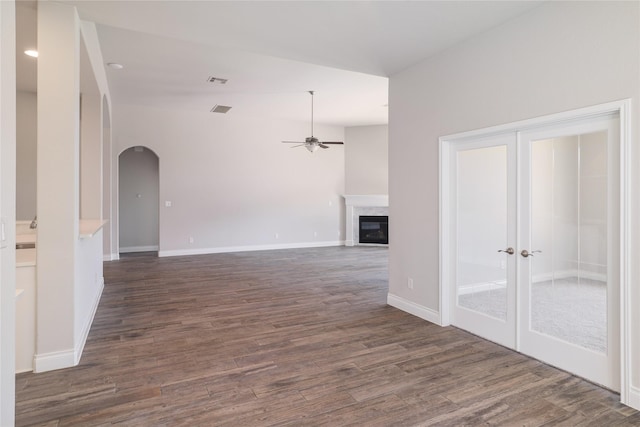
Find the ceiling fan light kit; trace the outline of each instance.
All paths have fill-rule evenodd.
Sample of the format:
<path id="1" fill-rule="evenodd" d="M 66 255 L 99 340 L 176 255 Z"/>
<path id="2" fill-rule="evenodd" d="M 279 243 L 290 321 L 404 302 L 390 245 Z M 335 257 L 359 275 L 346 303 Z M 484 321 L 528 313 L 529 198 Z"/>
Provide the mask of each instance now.
<path id="1" fill-rule="evenodd" d="M 290 148 L 294 148 L 303 146 L 311 153 L 315 152 L 319 148 L 325 149 L 329 148 L 327 144 L 332 144 L 341 145 L 344 143 L 340 141 L 333 141 L 329 142 L 325 141 L 321 141 L 317 138 L 313 136 L 313 103 L 314 91 L 307 91 L 311 96 L 311 137 L 306 137 L 304 142 L 300 141 L 281 141 L 284 143 L 292 143 L 299 144 Z"/>

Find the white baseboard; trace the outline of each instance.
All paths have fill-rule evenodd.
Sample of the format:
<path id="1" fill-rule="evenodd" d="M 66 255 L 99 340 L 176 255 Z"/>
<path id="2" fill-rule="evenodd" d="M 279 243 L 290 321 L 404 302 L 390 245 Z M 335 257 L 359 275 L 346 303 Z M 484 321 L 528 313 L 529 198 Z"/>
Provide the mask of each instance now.
<path id="1" fill-rule="evenodd" d="M 267 245 L 237 246 L 228 247 L 190 249 L 168 250 L 160 250 L 158 256 L 161 257 L 196 255 L 237 252 L 256 251 L 268 250 L 291 249 L 322 247 L 343 246 L 345 241 L 324 241 L 322 242 L 309 242 Z"/>
<path id="2" fill-rule="evenodd" d="M 473 294 L 471 293 L 481 292 L 500 289 L 506 289 L 506 282 L 502 281 L 503 282 L 491 282 L 472 284 L 462 286 L 458 288 L 458 295 Z"/>
<path id="3" fill-rule="evenodd" d="M 103 255 L 103 261 L 105 262 L 118 260 L 119 258 L 119 254 L 115 253 L 110 253 L 112 254 L 107 254 Z"/>
<path id="4" fill-rule="evenodd" d="M 637 410 L 640 410 L 640 388 L 630 386 L 629 389 L 628 401 L 625 404 Z"/>
<path id="5" fill-rule="evenodd" d="M 104 289 L 104 277 L 100 277 L 100 285 L 93 302 L 92 308 L 90 314 L 87 319 L 83 327 L 79 341 L 76 343 L 74 351 L 74 366 L 78 364 L 80 361 L 84 347 L 97 310 L 99 305 L 100 300 Z"/>
<path id="6" fill-rule="evenodd" d="M 158 251 L 159 249 L 158 245 L 151 245 L 149 246 L 139 246 L 125 247 L 121 247 L 119 250 L 120 253 L 126 253 L 143 252 Z"/>
<path id="7" fill-rule="evenodd" d="M 80 339 L 76 344 L 74 349 L 70 349 L 54 352 L 39 354 L 34 355 L 34 372 L 37 373 L 72 367 L 78 365 L 97 309 L 104 287 L 104 278 L 101 278 L 101 285 L 93 303 L 91 314 L 84 326 Z"/>
<path id="8" fill-rule="evenodd" d="M 441 325 L 440 313 L 436 311 L 407 300 L 401 297 L 389 293 L 387 297 L 387 304 L 420 318 L 436 324 Z"/>
<path id="9" fill-rule="evenodd" d="M 355 245 L 353 240 L 346 240 L 345 242 L 345 246 L 353 246 Z"/>
<path id="10" fill-rule="evenodd" d="M 38 373 L 71 367 L 76 365 L 75 360 L 75 353 L 73 349 L 66 350 L 41 354 L 34 354 L 34 372 Z"/>
<path id="11" fill-rule="evenodd" d="M 532 276 L 532 282 L 536 283 L 548 281 L 555 279 L 557 280 L 562 279 L 580 277 L 586 279 L 605 282 L 607 281 L 607 275 L 600 273 L 575 270 L 566 270 L 562 271 L 558 271 L 554 272 L 537 274 Z"/>

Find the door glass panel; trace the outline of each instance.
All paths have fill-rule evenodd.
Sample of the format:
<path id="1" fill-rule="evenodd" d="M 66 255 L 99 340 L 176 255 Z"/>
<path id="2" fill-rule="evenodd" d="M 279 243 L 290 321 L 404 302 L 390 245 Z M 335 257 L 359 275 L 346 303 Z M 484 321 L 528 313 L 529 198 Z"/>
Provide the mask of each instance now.
<path id="1" fill-rule="evenodd" d="M 531 260 L 530 329 L 588 349 L 607 353 L 607 217 L 608 195 L 607 166 L 607 131 L 599 132 L 535 141 L 531 145 L 531 204 L 532 208 L 531 249 L 536 252 Z"/>
<path id="2" fill-rule="evenodd" d="M 507 146 L 495 146 L 484 148 L 458 151 L 456 160 L 457 186 L 456 190 L 457 214 L 457 228 L 456 285 L 458 306 L 468 309 L 502 320 L 507 319 L 507 259 L 512 256 L 498 250 L 507 248 Z"/>

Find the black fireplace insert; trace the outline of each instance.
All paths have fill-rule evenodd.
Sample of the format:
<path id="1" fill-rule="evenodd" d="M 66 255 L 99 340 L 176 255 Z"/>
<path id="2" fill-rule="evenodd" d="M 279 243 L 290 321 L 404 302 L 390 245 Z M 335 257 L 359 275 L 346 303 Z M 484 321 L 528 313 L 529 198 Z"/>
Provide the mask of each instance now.
<path id="1" fill-rule="evenodd" d="M 359 243 L 365 243 L 388 244 L 388 216 L 359 216 Z"/>

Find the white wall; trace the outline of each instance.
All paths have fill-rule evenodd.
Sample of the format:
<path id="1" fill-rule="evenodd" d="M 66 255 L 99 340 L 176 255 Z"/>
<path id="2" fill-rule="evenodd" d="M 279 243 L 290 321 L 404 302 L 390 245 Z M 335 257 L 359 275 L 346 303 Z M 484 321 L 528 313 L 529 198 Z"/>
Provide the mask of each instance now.
<path id="1" fill-rule="evenodd" d="M 640 49 L 639 4 L 635 2 L 547 2 L 528 13 L 441 53 L 391 77 L 390 82 L 390 217 L 390 293 L 427 310 L 439 312 L 438 137 L 632 97 L 633 106 L 631 162 L 634 167 L 632 195 L 632 255 L 636 260 L 640 255 L 640 184 L 638 140 L 639 122 L 637 106 L 640 101 Z M 631 280 L 633 288 L 631 306 L 636 308 L 633 321 L 632 342 L 634 366 L 640 366 L 640 275 L 640 263 L 633 263 Z M 633 371 L 633 385 L 640 388 L 640 368 Z M 407 277 L 414 277 L 414 290 L 407 289 Z"/>
<path id="2" fill-rule="evenodd" d="M 241 112 L 232 110 L 224 116 L 206 111 L 198 113 L 170 109 L 120 105 L 113 115 L 114 153 L 119 153 L 127 148 L 140 145 L 151 149 L 159 156 L 160 184 L 160 255 L 170 255 L 224 251 L 316 245 L 334 245 L 344 238 L 344 205 L 340 195 L 344 193 L 344 150 L 341 145 L 310 154 L 304 147 L 292 148 L 290 144 L 281 143 L 282 139 L 303 138 L 308 134 L 308 123 L 242 117 Z M 344 128 L 318 125 L 315 132 L 320 139 L 344 139 Z M 165 201 L 172 201 L 172 207 L 165 207 Z M 195 241 L 189 244 L 190 235 Z"/>
<path id="3" fill-rule="evenodd" d="M 75 264 L 79 231 L 79 48 L 80 41 L 79 19 L 74 9 L 63 5 L 47 2 L 38 5 L 38 138 L 37 151 L 38 155 L 37 198 L 38 209 L 37 288 L 37 333 L 35 370 L 39 371 L 59 366 L 60 355 L 72 356 L 74 345 L 74 320 Z"/>
<path id="4" fill-rule="evenodd" d="M 102 205 L 103 201 L 102 194 L 103 189 L 102 182 L 102 170 L 103 164 L 102 160 L 103 150 L 101 142 L 103 132 L 101 124 L 102 118 L 102 100 L 99 93 L 83 92 L 81 104 L 80 143 L 80 219 L 99 219 L 103 216 Z"/>
<path id="5" fill-rule="evenodd" d="M 16 98 L 15 14 L 15 1 L 0 1 L 0 196 L 0 214 L 5 226 L 6 246 L 0 249 L 0 426 L 14 426 L 15 410 L 15 185 L 16 115 L 15 110 Z"/>
<path id="6" fill-rule="evenodd" d="M 102 230 L 98 230 L 95 235 L 89 238 L 81 238 L 78 243 L 78 255 L 76 265 L 76 285 L 74 291 L 74 357 L 77 365 L 83 349 L 102 293 L 104 282 L 102 252 Z"/>
<path id="7" fill-rule="evenodd" d="M 37 167 L 36 160 L 37 134 L 37 94 L 30 92 L 18 91 L 16 95 L 16 114 L 17 118 L 16 153 L 16 218 L 19 220 L 32 220 L 36 214 L 36 171 Z"/>
<path id="8" fill-rule="evenodd" d="M 384 195 L 388 194 L 388 125 L 377 125 L 375 126 L 362 126 L 345 128 L 345 194 L 356 195 L 370 195 L 379 194 Z"/>
<path id="9" fill-rule="evenodd" d="M 37 201 L 39 214 L 37 260 L 37 336 L 34 368 L 36 372 L 73 366 L 78 363 L 102 289 L 102 233 L 98 232 L 92 237 L 80 236 L 80 98 L 81 88 L 97 95 L 91 108 L 83 109 L 84 126 L 85 142 L 91 141 L 92 155 L 85 165 L 85 173 L 102 169 L 102 147 L 99 140 L 102 134 L 102 95 L 107 96 L 106 76 L 98 71 L 104 66 L 94 25 L 81 24 L 74 7 L 57 3 L 43 2 L 38 6 L 38 86 Z M 94 192 L 84 199 L 91 217 L 102 216 L 102 190 L 101 173 L 92 173 L 89 180 Z"/>
<path id="10" fill-rule="evenodd" d="M 158 251 L 159 175 L 159 158 L 148 149 L 141 147 L 142 151 L 136 151 L 136 148 L 130 148 L 121 153 L 119 160 L 119 204 L 120 252 Z"/>
<path id="11" fill-rule="evenodd" d="M 114 253 L 117 252 L 114 246 L 112 231 L 114 227 L 114 219 L 118 216 L 113 214 L 116 203 L 112 203 L 113 192 L 112 187 L 114 173 L 111 137 L 111 117 L 108 100 L 103 94 L 102 101 L 102 146 L 103 150 L 102 155 L 102 168 L 103 174 L 102 179 L 103 187 L 102 214 L 101 218 L 107 221 L 103 229 L 103 260 L 108 261 L 116 259 Z"/>
<path id="12" fill-rule="evenodd" d="M 102 212 L 93 211 L 90 218 L 100 218 L 107 221 L 103 229 L 103 259 L 108 260 L 117 259 L 117 214 L 117 201 L 112 198 L 113 189 L 117 183 L 113 158 L 111 125 L 112 121 L 111 105 L 112 105 L 105 67 L 105 61 L 102 55 L 95 23 L 81 20 L 80 28 L 84 45 L 88 58 L 89 71 L 97 86 L 97 91 L 101 98 L 101 124 L 98 130 L 101 134 L 102 162 L 98 167 L 102 167 L 102 172 L 94 181 L 101 180 L 102 204 Z M 94 206 L 99 205 L 94 200 Z"/>

